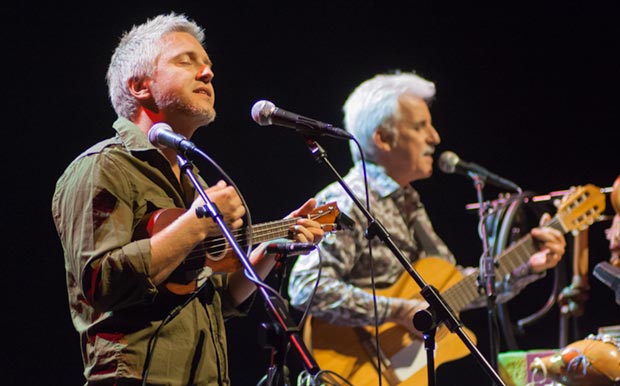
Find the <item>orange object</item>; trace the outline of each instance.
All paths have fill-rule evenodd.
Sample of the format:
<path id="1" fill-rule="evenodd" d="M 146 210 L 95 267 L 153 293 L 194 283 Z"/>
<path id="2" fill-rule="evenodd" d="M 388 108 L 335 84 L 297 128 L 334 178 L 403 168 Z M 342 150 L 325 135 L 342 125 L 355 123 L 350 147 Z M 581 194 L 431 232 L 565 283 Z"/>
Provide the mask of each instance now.
<path id="1" fill-rule="evenodd" d="M 612 192 L 610 198 L 612 205 L 613 208 L 617 214 L 620 214 L 620 175 L 619 175 L 614 182 Z"/>
<path id="2" fill-rule="evenodd" d="M 620 379 L 620 342 L 608 335 L 601 334 L 597 335 L 591 335 L 585 339 L 577 341 L 565 347 L 560 353 L 537 359 L 530 366 L 530 371 L 542 372 L 548 378 L 554 381 L 559 382 L 567 386 L 614 386 Z"/>

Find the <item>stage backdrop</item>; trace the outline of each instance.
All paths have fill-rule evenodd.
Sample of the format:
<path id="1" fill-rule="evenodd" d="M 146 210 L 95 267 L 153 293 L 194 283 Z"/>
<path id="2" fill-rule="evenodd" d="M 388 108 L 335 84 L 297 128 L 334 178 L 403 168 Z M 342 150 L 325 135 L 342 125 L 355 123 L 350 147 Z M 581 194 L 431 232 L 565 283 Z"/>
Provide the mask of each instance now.
<path id="1" fill-rule="evenodd" d="M 335 178 L 324 166 L 313 161 L 300 135 L 286 128 L 257 126 L 249 117 L 252 103 L 265 98 L 288 110 L 341 126 L 341 104 L 356 85 L 379 72 L 414 70 L 436 82 L 438 93 L 431 109 L 435 125 L 443 140 L 437 151 L 450 150 L 520 184 L 524 189 L 545 193 L 587 183 L 609 186 L 620 172 L 618 108 L 620 31 L 613 6 L 586 1 L 497 3 L 490 6 L 421 1 L 403 3 L 371 1 L 259 2 L 180 2 L 173 8 L 166 2 L 103 2 L 71 4 L 15 2 L 3 6 L 3 169 L 2 222 L 4 262 L 2 379 L 5 385 L 78 385 L 83 383 L 78 337 L 71 324 L 65 286 L 62 252 L 51 219 L 50 204 L 55 182 L 69 162 L 92 143 L 112 135 L 111 124 L 116 117 L 108 101 L 104 77 L 111 54 L 122 32 L 152 16 L 172 10 L 185 13 L 206 27 L 207 49 L 214 63 L 218 119 L 195 135 L 194 142 L 216 160 L 236 182 L 247 200 L 255 223 L 280 218 Z M 464 265 L 476 264 L 481 252 L 476 213 L 464 208 L 477 197 L 470 180 L 437 171 L 431 179 L 417 184 L 438 231 Z M 258 324 L 267 320 L 261 299 L 257 298 L 249 318 L 228 322 L 231 373 L 235 385 L 255 385 L 268 367 L 269 353 L 257 345 Z M 583 336 L 604 324 L 618 323 L 618 309 L 609 290 L 591 277 L 592 294 L 577 332 Z M 557 307 L 518 339 L 524 349 L 557 346 Z M 541 307 L 548 294 L 550 276 L 510 303 L 517 318 Z M 467 371 L 469 384 L 485 384 L 486 379 L 471 359 L 448 365 L 440 376 L 443 384 L 461 384 L 463 371 Z M 347 142 L 327 138 L 320 141 L 341 175 L 351 166 Z M 488 352 L 485 310 L 462 313 L 463 321 L 478 334 L 481 351 Z M 603 231 L 610 224 L 601 222 L 592 228 L 592 265 L 608 258 Z M 207 165 L 200 165 L 206 180 L 216 181 L 220 176 Z M 293 353 L 288 362 L 294 374 L 302 368 Z M 487 187 L 485 198 L 494 199 L 499 192 Z"/>

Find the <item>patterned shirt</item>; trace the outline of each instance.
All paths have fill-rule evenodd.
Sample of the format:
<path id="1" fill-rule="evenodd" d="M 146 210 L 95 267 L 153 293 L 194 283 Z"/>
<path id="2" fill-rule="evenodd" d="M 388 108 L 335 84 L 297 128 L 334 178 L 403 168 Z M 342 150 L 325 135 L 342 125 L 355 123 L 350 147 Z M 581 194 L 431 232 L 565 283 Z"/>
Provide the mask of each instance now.
<path id="1" fill-rule="evenodd" d="M 72 319 L 80 338 L 87 385 L 138 384 L 141 377 L 149 340 L 169 312 L 186 300 L 186 296 L 174 295 L 154 286 L 150 276 L 150 242 L 148 238 L 134 239 L 134 232 L 145 215 L 159 208 L 189 208 L 194 198 L 196 190 L 184 174 L 179 183 L 163 154 L 153 147 L 140 129 L 128 120 L 121 118 L 114 123 L 117 135 L 90 148 L 72 162 L 58 181 L 52 204 L 53 216 L 64 250 L 67 285 Z M 166 385 L 229 385 L 224 317 L 239 314 L 227 292 L 227 275 L 212 275 L 200 297 L 195 298 L 173 319 L 161 329 L 150 367 L 149 384 Z"/>
<path id="2" fill-rule="evenodd" d="M 321 277 L 310 309 L 312 314 L 334 324 L 355 326 L 372 325 L 375 317 L 373 295 L 367 290 L 371 287 L 369 242 L 365 235 L 367 220 L 338 182 L 328 186 L 315 196 L 319 203 L 336 201 L 341 211 L 351 217 L 356 223 L 353 229 L 340 231 L 325 237 L 320 244 L 320 250 L 299 258 L 292 269 L 289 282 L 289 295 L 293 306 L 304 310 L 315 288 L 318 273 L 321 268 Z M 386 228 L 395 244 L 411 262 L 427 257 L 438 257 L 456 265 L 454 256 L 435 232 L 417 191 L 409 185 L 402 187 L 387 175 L 382 167 L 371 163 L 366 163 L 371 213 Z M 384 288 L 394 284 L 405 271 L 390 249 L 375 236 L 370 242 L 372 251 L 372 266 L 376 288 Z M 525 286 L 542 275 L 528 275 L 527 267 L 523 265 L 497 286 L 502 293 L 497 298 L 498 302 L 506 301 L 517 293 Z M 358 161 L 344 178 L 346 183 L 362 203 L 366 202 L 362 164 Z M 390 297 L 376 296 L 378 322 L 383 323 L 388 315 L 401 305 Z M 486 305 L 485 298 L 481 296 L 477 301 L 471 304 L 469 308 Z M 457 266 L 464 274 L 472 270 Z"/>

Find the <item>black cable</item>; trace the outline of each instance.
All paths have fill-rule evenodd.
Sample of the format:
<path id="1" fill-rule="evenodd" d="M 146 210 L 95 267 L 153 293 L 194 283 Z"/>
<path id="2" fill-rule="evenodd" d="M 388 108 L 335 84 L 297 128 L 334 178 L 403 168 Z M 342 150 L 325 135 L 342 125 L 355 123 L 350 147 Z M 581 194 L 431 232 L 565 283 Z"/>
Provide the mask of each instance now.
<path id="1" fill-rule="evenodd" d="M 322 270 L 323 261 L 321 252 L 319 247 L 317 251 L 319 259 L 319 264 L 317 272 L 317 279 L 314 286 L 313 290 L 307 303 L 299 323 L 298 324 L 298 328 L 301 330 L 310 312 L 310 308 L 319 286 Z"/>
<path id="2" fill-rule="evenodd" d="M 370 264 L 370 270 L 371 286 L 373 302 L 374 320 L 375 342 L 377 362 L 377 367 L 379 383 L 379 386 L 382 386 L 382 371 L 381 352 L 379 334 L 379 323 L 376 289 L 374 267 L 374 257 L 373 255 L 371 239 L 368 239 L 368 245 Z M 370 213 L 370 204 L 366 163 L 362 148 L 357 139 L 353 138 L 354 143 L 357 145 L 360 155 L 360 159 L 362 167 L 364 183 L 366 206 L 368 212 Z M 367 227 L 371 227 L 369 223 Z"/>
<path id="3" fill-rule="evenodd" d="M 338 386 L 342 385 L 353 386 L 349 381 L 337 373 L 330 370 L 322 370 L 313 376 L 306 371 L 302 371 L 298 376 L 297 381 L 297 386 Z M 339 380 L 343 383 L 338 383 Z"/>

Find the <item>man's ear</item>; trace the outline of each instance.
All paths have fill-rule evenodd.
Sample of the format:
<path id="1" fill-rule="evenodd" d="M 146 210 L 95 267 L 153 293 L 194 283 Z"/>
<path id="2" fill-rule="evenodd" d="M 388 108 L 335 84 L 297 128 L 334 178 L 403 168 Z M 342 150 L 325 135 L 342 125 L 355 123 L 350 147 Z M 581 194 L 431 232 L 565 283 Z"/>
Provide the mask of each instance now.
<path id="1" fill-rule="evenodd" d="M 133 77 L 128 80 L 128 88 L 131 93 L 137 100 L 144 101 L 147 99 L 151 98 L 151 94 L 149 86 L 150 84 L 150 79 L 146 77 L 139 78 Z"/>
<path id="2" fill-rule="evenodd" d="M 388 129 L 383 126 L 379 126 L 373 135 L 373 140 L 377 148 L 381 150 L 386 152 L 390 151 L 393 145 L 394 139 L 393 131 Z"/>

